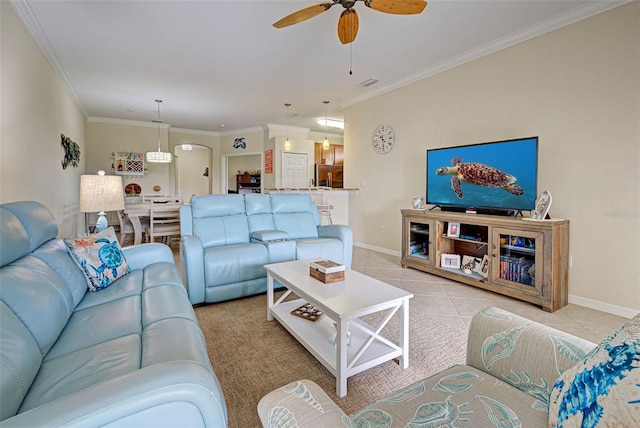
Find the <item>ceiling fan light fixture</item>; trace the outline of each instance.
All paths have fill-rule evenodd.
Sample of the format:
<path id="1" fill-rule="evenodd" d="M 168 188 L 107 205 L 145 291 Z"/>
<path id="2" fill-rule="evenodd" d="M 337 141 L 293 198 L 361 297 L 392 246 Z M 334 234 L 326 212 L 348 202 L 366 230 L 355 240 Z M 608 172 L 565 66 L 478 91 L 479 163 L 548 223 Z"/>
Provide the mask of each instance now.
<path id="1" fill-rule="evenodd" d="M 157 99 L 155 101 L 158 105 L 157 114 L 158 118 L 155 122 L 157 123 L 158 137 L 158 148 L 157 152 L 146 152 L 145 157 L 146 161 L 150 163 L 170 163 L 172 160 L 172 156 L 170 152 L 162 152 L 160 142 L 161 144 L 160 131 L 160 125 L 162 122 L 160 119 L 160 104 L 163 100 Z"/>
<path id="2" fill-rule="evenodd" d="M 314 17 L 326 11 L 335 5 L 340 4 L 344 9 L 340 16 L 338 23 L 338 36 L 342 44 L 349 44 L 353 42 L 357 36 L 359 25 L 359 21 L 355 6 L 358 0 L 334 0 L 331 2 L 326 2 L 306 7 L 290 14 L 283 18 L 273 24 L 274 28 L 282 28 L 302 22 Z M 390 0 L 364 0 L 364 6 L 380 12 L 398 15 L 409 15 L 420 14 L 428 4 L 425 0 L 404 0 L 400 1 Z"/>

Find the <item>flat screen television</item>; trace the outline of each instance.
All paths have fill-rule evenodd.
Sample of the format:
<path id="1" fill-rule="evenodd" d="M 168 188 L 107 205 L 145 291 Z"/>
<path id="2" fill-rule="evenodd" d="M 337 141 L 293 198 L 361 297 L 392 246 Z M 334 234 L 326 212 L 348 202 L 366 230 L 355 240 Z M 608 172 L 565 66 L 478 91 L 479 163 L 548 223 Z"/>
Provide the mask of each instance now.
<path id="1" fill-rule="evenodd" d="M 427 150 L 426 154 L 427 188 L 427 203 L 445 208 L 450 207 L 475 208 L 508 211 L 534 210 L 537 196 L 537 169 L 538 137 L 530 137 L 517 139 Z"/>

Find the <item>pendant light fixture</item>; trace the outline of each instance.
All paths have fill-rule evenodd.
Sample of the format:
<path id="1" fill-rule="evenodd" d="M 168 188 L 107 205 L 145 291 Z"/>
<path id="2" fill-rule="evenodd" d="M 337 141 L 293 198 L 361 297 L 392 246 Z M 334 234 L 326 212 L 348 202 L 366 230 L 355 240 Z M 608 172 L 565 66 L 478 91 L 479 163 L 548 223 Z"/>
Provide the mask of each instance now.
<path id="1" fill-rule="evenodd" d="M 323 149 L 325 150 L 329 150 L 330 146 L 330 142 L 327 135 L 328 119 L 328 105 L 330 101 L 322 101 L 325 105 L 325 138 L 323 142 Z"/>
<path id="2" fill-rule="evenodd" d="M 285 103 L 286 109 L 286 123 L 287 121 L 286 129 L 286 139 L 284 143 L 284 150 L 286 151 L 290 151 L 292 147 L 291 141 L 289 139 L 289 123 L 288 125 L 289 119 L 289 108 L 291 105 L 291 103 Z"/>
<path id="3" fill-rule="evenodd" d="M 157 109 L 157 113 L 158 119 L 152 122 L 157 122 L 158 136 L 158 148 L 157 152 L 146 152 L 145 157 L 147 162 L 154 163 L 170 163 L 172 160 L 172 156 L 170 152 L 162 152 L 160 145 L 161 141 L 160 134 L 160 125 L 162 122 L 160 119 L 160 104 L 163 100 L 157 99 L 155 101 L 158 105 Z"/>

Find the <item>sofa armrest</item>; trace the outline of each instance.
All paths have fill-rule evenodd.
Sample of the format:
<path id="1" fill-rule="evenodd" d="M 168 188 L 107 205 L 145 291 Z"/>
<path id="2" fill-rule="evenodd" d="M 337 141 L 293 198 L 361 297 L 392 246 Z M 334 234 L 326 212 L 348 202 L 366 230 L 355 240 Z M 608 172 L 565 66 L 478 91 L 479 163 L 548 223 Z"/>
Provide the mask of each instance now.
<path id="1" fill-rule="evenodd" d="M 198 236 L 192 235 L 183 235 L 180 242 L 180 266 L 182 281 L 187 289 L 189 298 L 192 305 L 205 302 L 205 288 L 204 265 L 204 250 L 202 242 Z"/>
<path id="2" fill-rule="evenodd" d="M 324 238 L 334 238 L 340 240 L 343 244 L 344 253 L 342 262 L 346 268 L 351 268 L 352 261 L 353 241 L 353 235 L 352 230 L 349 226 L 343 225 L 326 225 L 324 226 L 318 226 L 318 236 Z"/>
<path id="3" fill-rule="evenodd" d="M 309 380 L 299 380 L 284 386 L 265 395 L 258 403 L 258 413 L 264 428 L 273 428 L 285 426 L 314 427 L 334 427 L 345 426 L 343 419 L 346 415 L 319 386 Z"/>
<path id="4" fill-rule="evenodd" d="M 289 235 L 287 232 L 278 230 L 263 230 L 259 231 L 256 231 L 251 234 L 251 242 L 257 241 L 264 242 L 281 241 L 289 239 Z"/>
<path id="5" fill-rule="evenodd" d="M 151 264 L 161 262 L 167 262 L 175 264 L 175 260 L 171 249 L 166 245 L 159 243 L 148 243 L 121 248 L 128 264 L 131 270 L 143 269 Z"/>
<path id="6" fill-rule="evenodd" d="M 472 319 L 469 331 L 466 360 L 467 364 L 492 375 L 539 399 L 545 406 L 548 401 L 548 396 L 557 378 L 566 370 L 581 361 L 588 352 L 597 346 L 590 342 L 498 308 L 490 307 L 477 312 Z"/>

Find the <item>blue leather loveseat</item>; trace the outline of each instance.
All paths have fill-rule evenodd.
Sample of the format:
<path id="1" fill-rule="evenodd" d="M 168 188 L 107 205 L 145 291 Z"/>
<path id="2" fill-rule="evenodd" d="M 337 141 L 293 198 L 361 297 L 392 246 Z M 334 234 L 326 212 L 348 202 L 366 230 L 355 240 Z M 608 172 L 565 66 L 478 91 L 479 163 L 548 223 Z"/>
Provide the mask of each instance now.
<path id="1" fill-rule="evenodd" d="M 219 302 L 266 292 L 266 271 L 262 268 L 265 264 L 320 257 L 344 264 L 347 268 L 351 267 L 353 240 L 351 228 L 344 225 L 320 225 L 320 218 L 317 208 L 308 194 L 287 194 L 207 195 L 194 197 L 191 205 L 185 205 L 180 208 L 181 238 L 180 254 L 182 275 L 192 304 Z"/>
<path id="2" fill-rule="evenodd" d="M 87 427 L 190 426 L 227 427 L 227 412 L 222 390 L 210 364 L 203 335 L 176 268 L 172 252 L 164 244 L 146 244 L 124 248 L 123 253 L 131 271 L 100 291 L 87 291 L 87 280 L 68 252 L 63 239 L 57 238 L 58 228 L 53 215 L 41 204 L 34 202 L 17 202 L 0 205 L 0 427 L 69 426 Z"/>

